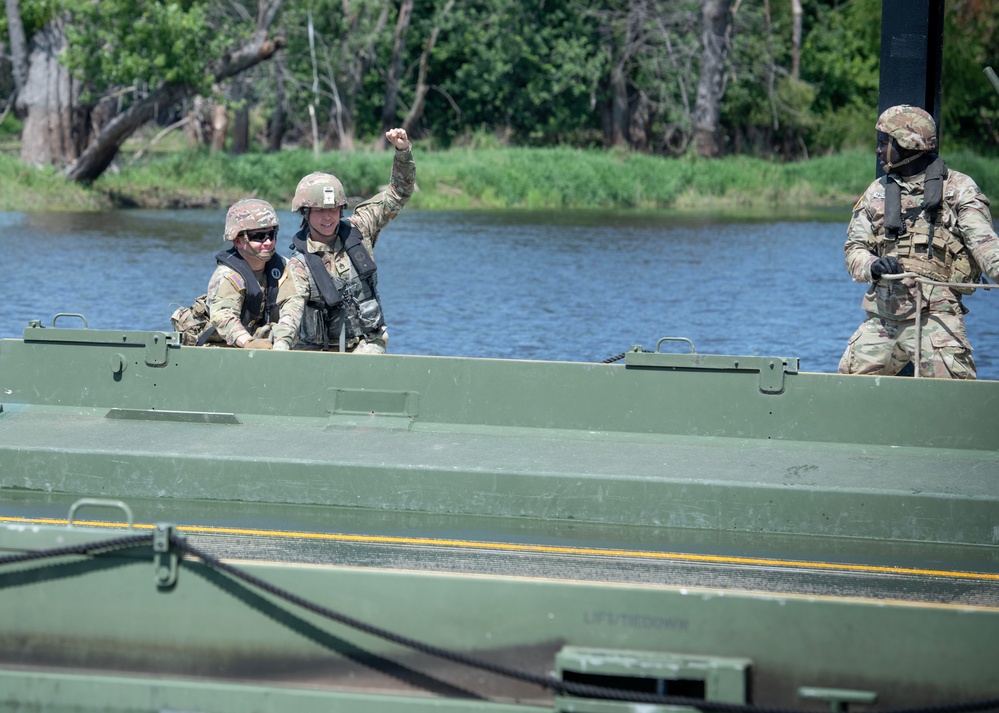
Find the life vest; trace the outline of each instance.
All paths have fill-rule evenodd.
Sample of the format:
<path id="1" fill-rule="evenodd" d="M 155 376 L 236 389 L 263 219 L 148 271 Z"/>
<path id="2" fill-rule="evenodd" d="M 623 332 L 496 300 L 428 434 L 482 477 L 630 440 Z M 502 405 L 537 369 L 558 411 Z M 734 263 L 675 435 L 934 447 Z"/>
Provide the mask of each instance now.
<path id="1" fill-rule="evenodd" d="M 216 261 L 237 271 L 243 283 L 244 299 L 239 320 L 251 335 L 266 322 L 278 322 L 279 312 L 277 305 L 278 283 L 284 271 L 285 259 L 275 253 L 265 265 L 266 300 L 255 275 L 234 247 L 216 254 Z M 200 346 L 210 343 L 225 344 L 210 320 L 210 313 L 207 302 L 207 293 L 197 297 L 192 306 L 176 309 L 170 318 L 174 328 L 180 335 L 182 344 Z M 261 323 L 261 304 L 267 308 Z"/>
<path id="2" fill-rule="evenodd" d="M 279 310 L 277 304 L 278 284 L 285 267 L 285 259 L 275 252 L 264 266 L 265 284 L 265 291 L 262 290 L 253 271 L 236 249 L 232 247 L 215 255 L 217 262 L 234 270 L 242 277 L 245 287 L 243 303 L 240 316 L 240 320 L 247 331 L 253 334 L 256 329 L 266 323 L 279 321 Z"/>
<path id="3" fill-rule="evenodd" d="M 370 339 L 380 336 L 385 324 L 377 289 L 377 266 L 363 243 L 360 230 L 347 220 L 341 220 L 337 227 L 337 232 L 353 269 L 347 278 L 328 272 L 320 254 L 308 252 L 306 239 L 308 228 L 301 230 L 293 239 L 293 256 L 289 259 L 301 261 L 307 267 L 310 283 L 310 298 L 306 303 L 299 334 L 299 345 L 326 350 L 338 343 L 342 333 L 346 350 L 352 349 L 363 339 Z"/>

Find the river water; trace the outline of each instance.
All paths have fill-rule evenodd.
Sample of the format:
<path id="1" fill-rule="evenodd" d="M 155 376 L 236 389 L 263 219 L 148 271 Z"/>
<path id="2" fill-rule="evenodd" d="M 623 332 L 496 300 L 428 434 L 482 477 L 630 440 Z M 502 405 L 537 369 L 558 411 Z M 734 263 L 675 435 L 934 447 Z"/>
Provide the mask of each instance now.
<path id="1" fill-rule="evenodd" d="M 652 350 L 663 336 L 688 337 L 700 353 L 800 357 L 802 371 L 834 372 L 848 338 L 863 318 L 860 303 L 865 286 L 852 282 L 845 270 L 842 251 L 848 212 L 817 221 L 749 222 L 652 214 L 497 212 L 423 212 L 407 209 L 384 230 L 375 252 L 392 353 L 601 362 L 636 345 Z M 0 235 L 7 257 L 7 299 L 0 318 L 0 337 L 19 337 L 31 319 L 50 325 L 56 313 L 82 313 L 91 329 L 170 330 L 169 315 L 178 304 L 188 305 L 205 290 L 221 241 L 225 210 L 133 211 L 95 213 L 0 213 Z M 971 309 L 966 321 L 981 379 L 999 379 L 999 290 L 980 291 L 965 301 Z M 285 255 L 299 219 L 281 210 L 279 249 Z M 80 326 L 79 319 L 59 317 L 59 326 Z"/>

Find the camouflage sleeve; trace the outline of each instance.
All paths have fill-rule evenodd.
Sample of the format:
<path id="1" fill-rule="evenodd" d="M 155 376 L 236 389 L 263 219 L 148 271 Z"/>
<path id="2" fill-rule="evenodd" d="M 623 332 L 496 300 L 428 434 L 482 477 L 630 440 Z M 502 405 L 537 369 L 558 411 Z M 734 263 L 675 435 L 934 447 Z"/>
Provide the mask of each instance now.
<path id="1" fill-rule="evenodd" d="M 218 333 L 230 346 L 239 346 L 251 337 L 240 321 L 245 292 L 245 287 L 242 277 L 229 267 L 219 265 L 211 277 L 207 290 L 207 303 L 211 324 L 215 326 Z"/>
<path id="2" fill-rule="evenodd" d="M 395 151 L 389 187 L 371 198 L 358 204 L 349 220 L 361 230 L 365 247 L 372 252 L 381 231 L 387 223 L 396 217 L 409 200 L 415 188 L 416 168 L 411 148 Z"/>
<path id="3" fill-rule="evenodd" d="M 989 200 L 970 177 L 953 171 L 954 175 L 948 181 L 948 195 L 953 190 L 954 209 L 957 215 L 957 226 L 961 238 L 984 273 L 994 282 L 999 282 L 999 239 L 994 229 Z M 951 201 L 951 194 L 946 198 Z"/>
<path id="4" fill-rule="evenodd" d="M 297 259 L 290 259 L 279 282 L 278 303 L 280 317 L 272 332 L 275 350 L 289 350 L 295 345 L 310 290 L 308 271 L 303 262 Z"/>
<path id="5" fill-rule="evenodd" d="M 847 230 L 847 239 L 844 246 L 847 271 L 856 282 L 871 282 L 872 278 L 870 270 L 871 265 L 877 257 L 874 239 L 875 235 L 875 221 L 871 207 L 874 202 L 875 195 L 881 187 L 876 180 L 868 188 L 854 207 L 852 217 Z"/>

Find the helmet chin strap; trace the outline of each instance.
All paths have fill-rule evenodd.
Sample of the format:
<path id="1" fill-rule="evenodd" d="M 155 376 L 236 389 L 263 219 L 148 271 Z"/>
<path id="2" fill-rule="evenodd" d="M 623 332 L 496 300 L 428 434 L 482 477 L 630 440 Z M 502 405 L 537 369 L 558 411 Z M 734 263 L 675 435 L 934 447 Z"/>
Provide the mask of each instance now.
<path id="1" fill-rule="evenodd" d="M 928 152 L 922 151 L 913 154 L 906 158 L 901 160 L 897 163 L 893 163 L 886 161 L 884 163 L 885 172 L 890 174 L 896 172 L 898 168 L 905 166 L 925 155 Z"/>

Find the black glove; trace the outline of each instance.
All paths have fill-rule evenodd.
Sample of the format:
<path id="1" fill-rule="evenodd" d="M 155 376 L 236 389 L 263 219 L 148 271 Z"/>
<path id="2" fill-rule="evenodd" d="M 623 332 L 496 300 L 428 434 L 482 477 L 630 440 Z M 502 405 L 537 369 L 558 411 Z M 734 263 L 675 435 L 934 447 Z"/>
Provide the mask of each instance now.
<path id="1" fill-rule="evenodd" d="M 889 274 L 899 274 L 905 272 L 897 258 L 889 256 L 879 258 L 872 263 L 871 268 L 871 275 L 874 280 L 879 279 L 882 275 Z"/>

